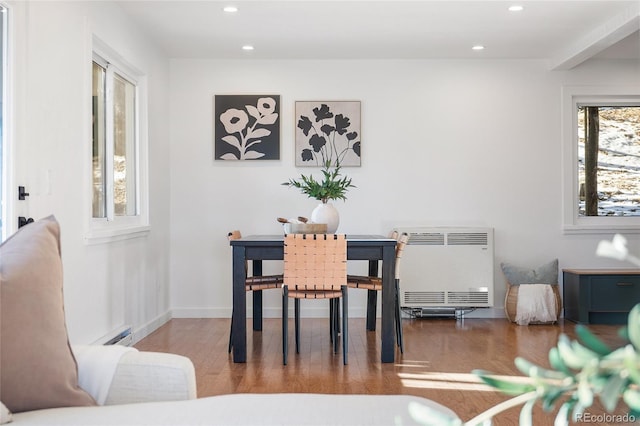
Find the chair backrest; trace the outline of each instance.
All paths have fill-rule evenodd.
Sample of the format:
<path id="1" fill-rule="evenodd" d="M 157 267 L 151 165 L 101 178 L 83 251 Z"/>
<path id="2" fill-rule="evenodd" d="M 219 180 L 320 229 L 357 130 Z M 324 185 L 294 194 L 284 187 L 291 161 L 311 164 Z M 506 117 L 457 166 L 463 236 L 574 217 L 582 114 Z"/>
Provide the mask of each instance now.
<path id="1" fill-rule="evenodd" d="M 345 234 L 289 234 L 285 236 L 284 249 L 284 284 L 291 289 L 308 291 L 329 290 L 338 290 L 347 283 L 347 269 L 346 238 Z"/>
<path id="2" fill-rule="evenodd" d="M 400 280 L 400 265 L 403 252 L 407 244 L 410 236 L 406 232 L 401 234 L 398 240 L 396 247 L 395 271 L 395 278 Z"/>

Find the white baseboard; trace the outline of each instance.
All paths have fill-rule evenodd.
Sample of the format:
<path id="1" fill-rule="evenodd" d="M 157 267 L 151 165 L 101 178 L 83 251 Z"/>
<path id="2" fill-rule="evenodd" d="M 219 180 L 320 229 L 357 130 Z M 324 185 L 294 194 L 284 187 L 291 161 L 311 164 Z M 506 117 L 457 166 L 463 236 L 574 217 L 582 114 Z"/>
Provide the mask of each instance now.
<path id="1" fill-rule="evenodd" d="M 156 330 L 169 321 L 172 317 L 171 311 L 168 311 L 142 325 L 133 330 L 132 334 L 133 336 L 132 345 L 138 342 Z"/>
<path id="2" fill-rule="evenodd" d="M 225 308 L 175 308 L 171 310 L 171 318 L 231 318 L 231 309 Z M 328 318 L 328 307 L 310 307 L 301 309 L 301 314 L 303 318 Z M 281 308 L 263 308 L 263 318 L 281 318 Z M 350 308 L 349 313 L 349 317 L 354 318 L 366 318 L 366 308 Z M 252 308 L 247 306 L 247 317 L 252 318 Z M 289 311 L 289 316 L 294 317 L 293 306 Z"/>

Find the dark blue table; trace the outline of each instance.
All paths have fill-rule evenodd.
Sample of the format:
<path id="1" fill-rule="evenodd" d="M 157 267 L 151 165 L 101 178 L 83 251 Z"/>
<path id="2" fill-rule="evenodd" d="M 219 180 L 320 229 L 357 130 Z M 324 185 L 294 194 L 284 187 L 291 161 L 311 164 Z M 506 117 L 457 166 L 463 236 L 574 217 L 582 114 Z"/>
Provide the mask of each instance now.
<path id="1" fill-rule="evenodd" d="M 246 312 L 245 269 L 247 260 L 253 261 L 253 271 L 254 275 L 262 273 L 262 260 L 283 260 L 284 254 L 284 240 L 283 235 L 259 235 L 244 237 L 230 242 L 233 252 L 233 358 L 236 363 L 246 363 Z M 394 322 L 395 294 L 394 276 L 396 240 L 378 235 L 347 235 L 347 260 L 369 260 L 369 274 L 377 273 L 378 261 L 382 261 L 382 278 L 383 282 L 381 324 L 381 362 L 386 363 L 394 362 L 395 348 L 395 329 Z M 261 330 L 262 312 L 261 293 L 254 291 L 254 329 Z M 367 329 L 374 330 L 376 317 L 371 313 L 375 310 L 376 292 L 369 292 L 367 314 Z"/>

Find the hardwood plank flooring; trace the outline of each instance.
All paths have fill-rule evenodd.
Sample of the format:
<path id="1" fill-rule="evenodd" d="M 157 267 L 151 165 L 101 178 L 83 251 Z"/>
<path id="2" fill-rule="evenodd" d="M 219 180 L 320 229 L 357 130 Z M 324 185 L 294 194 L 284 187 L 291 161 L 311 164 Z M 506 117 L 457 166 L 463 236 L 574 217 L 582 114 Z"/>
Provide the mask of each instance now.
<path id="1" fill-rule="evenodd" d="M 504 319 L 404 319 L 405 353 L 397 351 L 395 364 L 380 363 L 380 324 L 375 332 L 366 332 L 364 319 L 349 319 L 349 365 L 343 366 L 341 352 L 334 355 L 329 340 L 328 319 L 302 319 L 300 354 L 295 354 L 294 327 L 290 324 L 289 365 L 282 366 L 280 319 L 265 319 L 263 332 L 252 332 L 250 320 L 247 324 L 247 363 L 235 364 L 227 351 L 230 319 L 173 319 L 134 346 L 141 350 L 176 353 L 189 357 L 195 365 L 199 397 L 236 393 L 298 393 L 361 394 L 408 394 L 425 397 L 452 408 L 464 422 L 508 397 L 480 384 L 470 372 L 475 369 L 482 369 L 505 375 L 520 375 L 512 361 L 518 356 L 547 367 L 548 350 L 556 343 L 561 332 L 574 339 L 575 324 L 561 320 L 558 325 L 517 326 Z M 622 342 L 617 335 L 618 326 L 594 325 L 589 328 L 609 345 L 619 346 Z M 520 407 L 495 416 L 493 425 L 517 426 Z M 544 412 L 538 403 L 534 411 L 534 425 L 552 425 L 556 414 Z M 591 416 L 600 416 L 606 413 L 597 401 L 588 411 Z M 591 425 L 625 424 L 609 420 L 600 422 L 591 421 Z M 626 412 L 620 404 L 615 414 L 622 415 Z"/>

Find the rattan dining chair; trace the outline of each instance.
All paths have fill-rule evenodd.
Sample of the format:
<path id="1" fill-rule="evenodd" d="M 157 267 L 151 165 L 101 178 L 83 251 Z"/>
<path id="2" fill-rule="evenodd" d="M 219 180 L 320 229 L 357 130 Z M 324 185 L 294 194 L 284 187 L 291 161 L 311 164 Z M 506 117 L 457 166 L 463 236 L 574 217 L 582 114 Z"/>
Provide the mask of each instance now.
<path id="1" fill-rule="evenodd" d="M 339 306 L 337 302 L 342 298 L 342 310 L 343 364 L 348 364 L 348 308 L 346 270 L 347 259 L 346 250 L 346 236 L 342 234 L 289 234 L 285 236 L 284 251 L 284 274 L 282 316 L 283 348 L 283 364 L 287 365 L 288 349 L 288 298 L 294 298 L 296 353 L 299 353 L 300 341 L 300 299 L 331 299 L 332 307 L 330 317 L 330 323 L 335 337 L 338 335 L 339 315 Z M 335 354 L 338 350 L 338 338 L 332 340 Z"/>
<path id="2" fill-rule="evenodd" d="M 410 236 L 406 233 L 399 234 L 395 231 L 392 231 L 389 237 L 397 240 L 395 256 L 395 296 L 395 320 L 397 344 L 402 354 L 404 351 L 404 347 L 402 326 L 400 300 L 400 263 L 404 249 Z M 382 291 L 382 279 L 377 276 L 348 275 L 347 278 L 348 287 L 365 290 Z"/>
<path id="3" fill-rule="evenodd" d="M 283 274 L 259 276 L 248 276 L 248 264 L 245 262 L 245 291 L 247 292 L 260 291 L 270 289 L 278 289 L 282 287 L 283 279 Z M 230 241 L 242 238 L 239 230 L 235 230 L 228 233 L 228 240 Z M 233 321 L 231 321 L 230 335 L 229 339 L 228 352 L 231 354 L 233 338 Z M 232 313 L 232 319 L 233 317 L 233 311 Z"/>

